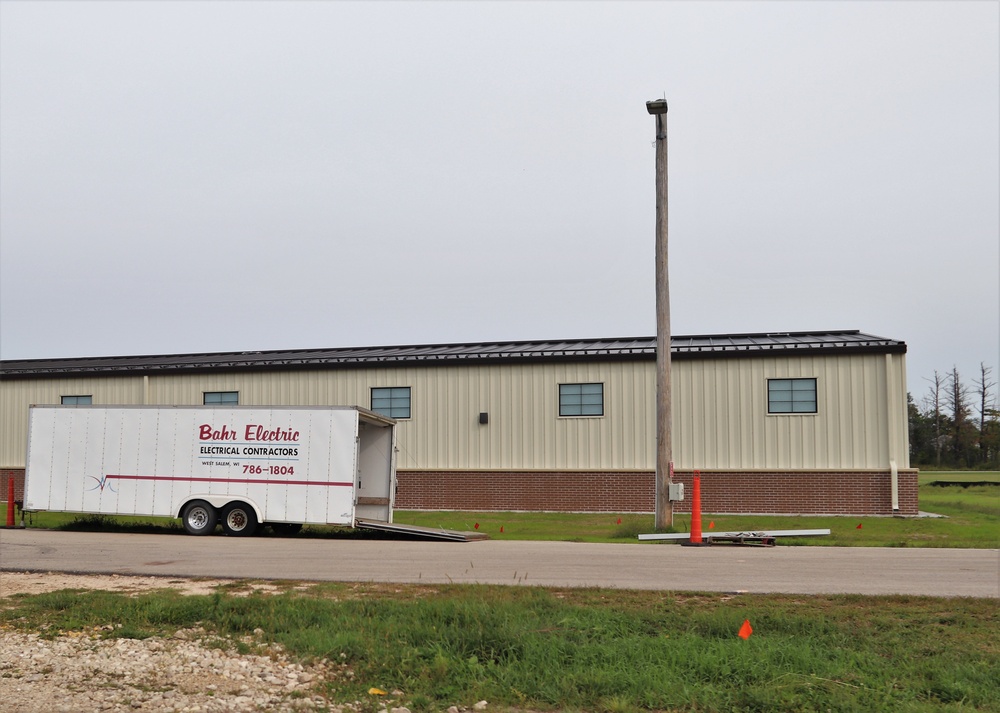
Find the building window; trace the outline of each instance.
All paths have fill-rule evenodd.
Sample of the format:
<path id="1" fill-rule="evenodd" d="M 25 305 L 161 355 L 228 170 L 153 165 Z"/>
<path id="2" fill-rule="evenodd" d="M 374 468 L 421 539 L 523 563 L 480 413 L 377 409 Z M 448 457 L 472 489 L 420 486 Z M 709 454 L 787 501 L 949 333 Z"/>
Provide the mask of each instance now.
<path id="1" fill-rule="evenodd" d="M 394 419 L 410 419 L 411 403 L 410 387 L 391 387 L 383 388 L 371 388 L 371 410 Z"/>
<path id="2" fill-rule="evenodd" d="M 61 396 L 61 405 L 92 405 L 92 395 L 69 395 L 67 396 Z"/>
<path id="3" fill-rule="evenodd" d="M 768 414 L 817 413 L 817 380 L 813 378 L 797 378 L 795 379 L 768 379 Z"/>
<path id="4" fill-rule="evenodd" d="M 224 391 L 222 392 L 204 392 L 203 401 L 204 405 L 239 405 L 239 391 Z"/>
<path id="5" fill-rule="evenodd" d="M 559 416 L 604 416 L 603 399 L 603 383 L 583 383 L 581 384 L 559 384 Z"/>

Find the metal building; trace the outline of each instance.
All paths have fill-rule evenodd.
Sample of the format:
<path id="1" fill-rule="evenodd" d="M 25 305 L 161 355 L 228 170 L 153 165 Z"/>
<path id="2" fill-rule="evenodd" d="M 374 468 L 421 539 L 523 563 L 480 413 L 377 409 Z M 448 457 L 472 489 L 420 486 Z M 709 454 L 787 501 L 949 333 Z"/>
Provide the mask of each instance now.
<path id="1" fill-rule="evenodd" d="M 654 502 L 655 436 L 655 337 L 430 345 L 308 350 L 3 361 L 0 365 L 0 474 L 23 476 L 28 405 L 33 403 L 275 405 L 364 405 L 398 419 L 399 509 L 527 510 L 653 512 Z M 904 342 L 851 331 L 801 333 L 676 336 L 672 337 L 673 445 L 676 478 L 685 482 L 696 468 L 701 473 L 703 509 L 707 512 L 756 513 L 917 514 L 916 471 L 909 468 Z M 677 503 L 674 511 L 683 512 L 689 503 Z"/>

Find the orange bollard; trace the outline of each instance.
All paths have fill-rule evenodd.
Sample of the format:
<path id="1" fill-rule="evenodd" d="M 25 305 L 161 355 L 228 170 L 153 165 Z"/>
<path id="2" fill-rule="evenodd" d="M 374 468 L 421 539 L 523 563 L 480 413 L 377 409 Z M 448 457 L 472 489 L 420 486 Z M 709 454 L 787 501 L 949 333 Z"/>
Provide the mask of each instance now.
<path id="1" fill-rule="evenodd" d="M 702 544 L 701 498 L 700 489 L 700 472 L 696 469 L 693 473 L 692 492 L 692 504 L 691 523 L 690 544 Z"/>
<path id="2" fill-rule="evenodd" d="M 6 528 L 15 528 L 15 506 L 14 502 L 15 496 L 15 486 L 13 476 L 8 476 L 8 488 L 7 509 Z"/>

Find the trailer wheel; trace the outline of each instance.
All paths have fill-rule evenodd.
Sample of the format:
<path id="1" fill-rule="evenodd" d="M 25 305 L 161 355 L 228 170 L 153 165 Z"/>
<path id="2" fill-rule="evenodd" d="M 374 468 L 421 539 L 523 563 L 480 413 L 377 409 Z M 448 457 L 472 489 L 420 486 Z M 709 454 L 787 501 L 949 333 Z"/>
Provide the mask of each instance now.
<path id="1" fill-rule="evenodd" d="M 195 535 L 206 535 L 214 531 L 218 519 L 218 515 L 215 509 L 205 501 L 195 500 L 186 505 L 182 514 L 183 525 L 188 534 Z"/>
<path id="2" fill-rule="evenodd" d="M 250 536 L 256 531 L 258 524 L 257 518 L 254 510 L 246 504 L 241 502 L 233 502 L 224 508 L 222 514 L 222 526 L 227 535 L 234 536 Z"/>

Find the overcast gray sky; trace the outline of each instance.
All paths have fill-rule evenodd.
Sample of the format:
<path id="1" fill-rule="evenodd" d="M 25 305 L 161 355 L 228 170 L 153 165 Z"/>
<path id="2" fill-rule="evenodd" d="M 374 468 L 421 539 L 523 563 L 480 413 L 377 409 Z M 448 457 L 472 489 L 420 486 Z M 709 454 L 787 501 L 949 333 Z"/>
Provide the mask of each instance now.
<path id="1" fill-rule="evenodd" d="M 4 359 L 654 335 L 654 122 L 644 102 L 665 95 L 669 103 L 670 275 L 673 333 L 696 334 L 857 329 L 907 342 L 910 390 L 920 398 L 932 373 L 957 367 L 970 382 L 982 361 L 997 371 L 1000 349 L 1000 8 L 998 2 L 506 2 L 186 2 L 0 2 L 0 356 Z"/>

